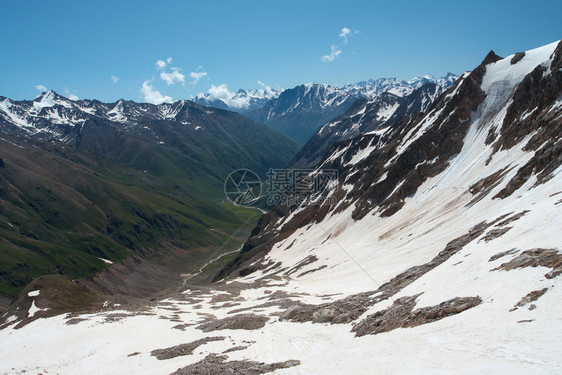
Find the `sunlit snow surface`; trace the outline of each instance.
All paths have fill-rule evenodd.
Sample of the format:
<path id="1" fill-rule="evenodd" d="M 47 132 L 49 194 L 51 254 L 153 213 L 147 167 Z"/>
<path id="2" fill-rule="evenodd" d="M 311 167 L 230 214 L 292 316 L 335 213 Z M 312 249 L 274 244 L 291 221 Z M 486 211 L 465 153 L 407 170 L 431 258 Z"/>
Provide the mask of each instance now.
<path id="1" fill-rule="evenodd" d="M 510 149 L 496 152 L 486 166 L 492 151 L 485 141 L 489 128 L 503 121 L 513 88 L 537 65 L 548 61 L 556 44 L 528 52 L 520 67 L 508 64 L 511 56 L 492 65 L 485 77 L 483 87 L 489 95 L 472 119 L 462 150 L 443 173 L 427 180 L 395 215 L 384 218 L 369 214 L 357 222 L 350 218 L 353 207 L 337 214 L 330 214 L 322 221 L 297 230 L 291 236 L 276 244 L 265 258 L 291 268 L 312 254 L 319 259 L 289 276 L 272 278 L 269 271 L 259 271 L 230 284 L 247 283 L 238 296 L 211 301 L 220 291 L 199 292 L 187 290 L 179 296 L 162 301 L 142 314 L 119 311 L 127 316 L 115 321 L 105 321 L 118 310 L 80 316 L 84 320 L 68 326 L 69 317 L 63 315 L 34 321 L 20 329 L 14 329 L 15 323 L 0 332 L 0 373 L 37 372 L 68 374 L 169 374 L 181 367 L 197 362 L 210 353 L 219 353 L 241 344 L 248 348 L 226 354 L 231 361 L 245 359 L 269 363 L 297 359 L 301 365 L 273 372 L 277 374 L 458 373 L 506 373 L 511 374 L 562 373 L 561 277 L 548 279 L 544 276 L 551 269 L 543 267 L 527 267 L 506 271 L 493 269 L 519 255 L 522 251 L 535 248 L 559 249 L 562 242 L 562 175 L 559 168 L 548 182 L 533 187 L 537 177 L 533 177 L 506 199 L 492 199 L 534 154 L 522 150 L 528 138 Z M 259 307 L 276 290 L 292 294 L 291 300 L 317 304 L 365 291 L 372 291 L 410 267 L 427 263 L 443 250 L 448 242 L 464 234 L 481 221 L 490 222 L 506 214 L 517 214 L 525 210 L 530 211 L 507 226 L 512 228 L 500 237 L 487 241 L 483 238 L 492 228 L 469 243 L 453 256 L 403 289 L 396 295 L 369 308 L 363 317 L 388 307 L 399 297 L 419 294 L 416 308 L 435 305 L 454 297 L 481 296 L 482 304 L 460 313 L 429 324 L 356 338 L 351 331 L 352 324 L 316 324 L 279 321 L 278 315 L 286 306 Z M 260 330 L 222 330 L 205 333 L 194 324 L 177 329 L 175 325 L 202 322 L 209 313 L 219 319 L 234 315 L 231 311 L 247 307 L 271 320 Z M 164 348 L 212 336 L 226 336 L 226 340 L 210 342 L 198 348 L 192 355 L 160 361 L 150 354 L 151 350 Z M 512 167 L 501 182 L 480 201 L 469 204 L 474 197 L 467 189 L 475 182 L 505 167 Z M 532 310 L 526 306 L 510 311 L 528 292 L 548 288 Z M 353 162 L 364 159 L 374 146 L 370 145 L 355 155 Z M 489 262 L 493 255 L 514 249 L 513 253 Z M 425 131 L 435 116 L 430 113 L 421 131 Z M 322 265 L 327 268 L 299 276 Z M 410 143 L 407 136 L 401 150 L 406 149 Z"/>

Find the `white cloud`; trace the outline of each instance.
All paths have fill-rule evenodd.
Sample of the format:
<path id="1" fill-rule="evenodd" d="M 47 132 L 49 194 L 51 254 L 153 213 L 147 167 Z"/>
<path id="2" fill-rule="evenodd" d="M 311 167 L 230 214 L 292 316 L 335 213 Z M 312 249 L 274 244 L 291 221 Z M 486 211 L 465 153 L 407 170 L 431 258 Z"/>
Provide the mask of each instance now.
<path id="1" fill-rule="evenodd" d="M 180 72 L 180 68 L 176 67 L 170 67 L 171 72 L 166 71 L 166 67 L 168 67 L 173 61 L 172 57 L 168 57 L 165 61 L 163 60 L 158 60 L 156 63 L 156 69 L 160 71 L 160 78 L 165 81 L 167 85 L 171 85 L 175 83 L 181 82 L 181 84 L 185 84 L 185 76 Z"/>
<path id="2" fill-rule="evenodd" d="M 229 106 L 235 108 L 246 108 L 249 106 L 250 98 L 246 96 L 240 96 L 233 92 L 229 91 L 227 84 L 222 84 L 218 86 L 212 85 L 208 92 L 210 99 L 221 100 Z"/>
<path id="3" fill-rule="evenodd" d="M 263 88 L 258 90 L 258 92 L 265 98 L 272 98 L 275 96 L 276 92 L 273 90 L 272 90 L 270 86 L 266 84 L 259 80 L 256 82 Z"/>
<path id="4" fill-rule="evenodd" d="M 347 38 L 351 33 L 352 32 L 350 28 L 344 27 L 341 31 L 339 35 L 341 37 L 344 39 L 344 44 L 347 44 L 348 40 Z"/>
<path id="5" fill-rule="evenodd" d="M 334 45 L 331 46 L 331 51 L 329 55 L 326 55 L 322 57 L 322 61 L 325 62 L 331 62 L 335 60 L 342 52 L 339 48 Z"/>
<path id="6" fill-rule="evenodd" d="M 156 67 L 160 70 L 162 70 L 173 61 L 172 57 L 169 57 L 165 60 L 163 60 L 159 59 L 156 63 Z"/>
<path id="7" fill-rule="evenodd" d="M 165 81 L 167 85 L 171 85 L 175 83 L 180 82 L 185 85 L 185 76 L 181 73 L 179 71 L 180 69 L 176 67 L 172 67 L 170 73 L 163 71 L 162 72 L 161 71 L 160 78 Z"/>
<path id="8" fill-rule="evenodd" d="M 155 90 L 153 86 L 149 83 L 153 80 L 147 80 L 143 82 L 140 92 L 143 96 L 144 101 L 148 103 L 156 104 L 169 103 L 173 102 L 173 100 L 170 96 L 166 96 L 162 95 L 159 91 Z"/>
<path id="9" fill-rule="evenodd" d="M 111 80 L 115 83 L 117 83 L 119 81 L 119 77 L 115 76 L 116 75 L 111 75 Z"/>
<path id="10" fill-rule="evenodd" d="M 35 88 L 41 92 L 45 92 L 49 90 L 44 86 L 42 85 L 36 85 Z"/>
<path id="11" fill-rule="evenodd" d="M 166 62 L 162 60 L 158 60 L 156 63 L 157 68 L 162 69 L 166 67 Z"/>
<path id="12" fill-rule="evenodd" d="M 207 73 L 205 72 L 192 72 L 188 75 L 194 80 L 190 83 L 194 85 L 201 79 L 207 76 Z"/>
<path id="13" fill-rule="evenodd" d="M 343 27 L 338 35 L 341 38 L 343 38 L 342 42 L 338 45 L 332 45 L 330 54 L 321 57 L 322 62 L 331 62 L 335 60 L 342 52 L 341 48 L 348 43 L 348 38 L 350 35 L 360 33 L 356 29 L 355 31 L 347 27 Z"/>
<path id="14" fill-rule="evenodd" d="M 75 101 L 79 99 L 77 95 L 71 93 L 69 89 L 66 87 L 64 87 L 64 92 L 67 98 L 71 100 Z"/>

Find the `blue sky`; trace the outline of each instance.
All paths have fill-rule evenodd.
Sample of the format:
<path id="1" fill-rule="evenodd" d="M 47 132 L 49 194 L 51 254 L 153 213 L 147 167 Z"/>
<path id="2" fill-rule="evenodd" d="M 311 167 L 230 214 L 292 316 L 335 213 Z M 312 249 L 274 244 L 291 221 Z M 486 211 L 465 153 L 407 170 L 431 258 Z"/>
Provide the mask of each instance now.
<path id="1" fill-rule="evenodd" d="M 501 55 L 534 48 L 562 38 L 562 2 L 558 1 L 320 1 L 130 1 L 2 1 L 0 5 L 0 34 L 3 38 L 0 53 L 0 95 L 18 99 L 31 99 L 38 94 L 37 86 L 52 89 L 66 96 L 113 101 L 122 98 L 138 101 L 153 100 L 158 93 L 161 98 L 185 99 L 225 83 L 230 90 L 260 88 L 259 81 L 274 88 L 290 88 L 302 83 L 313 82 L 337 85 L 374 78 L 394 76 L 403 79 L 425 74 L 441 76 L 450 71 L 458 74 L 477 66 L 491 48 Z M 159 60 L 166 65 L 160 71 L 156 65 Z M 168 79 L 173 74 L 181 88 Z"/>

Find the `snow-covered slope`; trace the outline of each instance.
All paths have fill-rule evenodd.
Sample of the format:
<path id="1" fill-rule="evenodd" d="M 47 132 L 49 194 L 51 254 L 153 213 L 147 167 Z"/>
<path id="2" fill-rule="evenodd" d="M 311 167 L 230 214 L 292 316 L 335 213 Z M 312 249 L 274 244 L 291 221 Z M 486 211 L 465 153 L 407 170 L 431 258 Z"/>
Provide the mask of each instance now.
<path id="1" fill-rule="evenodd" d="M 228 280 L 208 287 L 189 287 L 165 300 L 134 310 L 108 303 L 103 310 L 72 317 L 63 315 L 40 320 L 43 307 L 29 297 L 27 306 L 35 306 L 29 324 L 17 330 L 13 321 L 0 332 L 0 351 L 10 360 L 0 364 L 0 372 L 43 371 L 72 374 L 130 372 L 151 374 L 228 373 L 261 372 L 313 374 L 368 373 L 559 373 L 562 368 L 560 309 L 562 261 L 562 173 L 562 44 L 556 43 L 502 59 L 491 52 L 478 68 L 462 76 L 425 115 L 404 119 L 395 126 L 377 129 L 334 145 L 319 168 L 337 168 L 341 178 L 321 194 L 338 198 L 336 206 L 311 204 L 290 208 L 277 207 L 264 216 L 237 260 L 221 272 Z"/>

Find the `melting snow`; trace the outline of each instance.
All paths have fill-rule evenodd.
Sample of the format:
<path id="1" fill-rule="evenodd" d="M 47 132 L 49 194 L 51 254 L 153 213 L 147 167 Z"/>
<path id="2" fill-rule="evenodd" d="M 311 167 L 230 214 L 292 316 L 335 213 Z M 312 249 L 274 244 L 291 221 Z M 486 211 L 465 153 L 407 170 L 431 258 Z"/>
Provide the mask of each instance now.
<path id="1" fill-rule="evenodd" d="M 30 318 L 34 316 L 37 312 L 45 311 L 49 309 L 42 309 L 38 308 L 35 304 L 35 301 L 32 301 L 32 303 L 28 311 L 28 317 Z"/>
<path id="2" fill-rule="evenodd" d="M 99 257 L 97 258 L 99 259 L 105 263 L 109 264 L 113 264 L 114 263 L 110 260 Z"/>
<path id="3" fill-rule="evenodd" d="M 373 145 L 371 140 L 371 144 L 367 147 L 358 151 L 351 159 L 346 165 L 354 165 L 366 158 L 378 147 L 378 142 L 377 142 Z"/>

